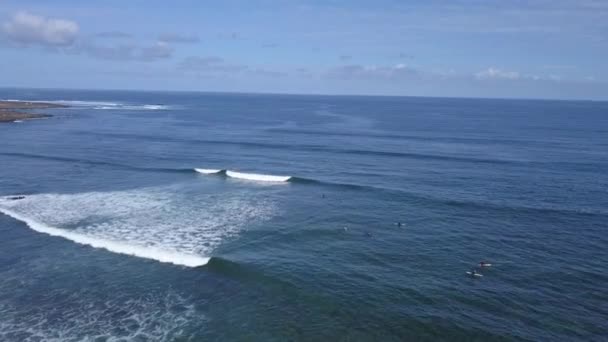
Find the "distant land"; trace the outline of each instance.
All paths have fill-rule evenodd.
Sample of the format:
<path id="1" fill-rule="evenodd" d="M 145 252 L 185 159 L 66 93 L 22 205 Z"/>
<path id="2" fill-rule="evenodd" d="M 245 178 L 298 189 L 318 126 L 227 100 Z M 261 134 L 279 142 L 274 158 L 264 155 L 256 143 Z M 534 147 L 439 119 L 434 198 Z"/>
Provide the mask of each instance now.
<path id="1" fill-rule="evenodd" d="M 0 101 L 0 123 L 14 122 L 16 121 L 38 119 L 51 117 L 51 115 L 26 112 L 29 110 L 56 108 L 63 108 L 68 107 L 60 104 L 41 102 L 15 101 Z"/>

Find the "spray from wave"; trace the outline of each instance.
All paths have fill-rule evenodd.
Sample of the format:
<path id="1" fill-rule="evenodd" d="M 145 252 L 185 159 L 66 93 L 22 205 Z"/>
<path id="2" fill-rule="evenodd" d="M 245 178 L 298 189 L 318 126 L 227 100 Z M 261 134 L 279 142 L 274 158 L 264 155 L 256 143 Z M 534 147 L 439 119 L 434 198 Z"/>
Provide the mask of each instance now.
<path id="1" fill-rule="evenodd" d="M 111 192 L 95 192 L 75 194 L 45 194 L 0 198 L 0 212 L 25 223 L 32 229 L 38 232 L 67 239 L 76 243 L 123 254 L 191 267 L 205 265 L 214 249 L 228 238 L 238 235 L 240 231 L 257 221 L 268 219 L 273 214 L 274 206 L 269 200 L 243 190 L 222 193 L 220 198 L 216 194 L 194 193 L 174 187 L 160 187 L 135 190 Z"/>

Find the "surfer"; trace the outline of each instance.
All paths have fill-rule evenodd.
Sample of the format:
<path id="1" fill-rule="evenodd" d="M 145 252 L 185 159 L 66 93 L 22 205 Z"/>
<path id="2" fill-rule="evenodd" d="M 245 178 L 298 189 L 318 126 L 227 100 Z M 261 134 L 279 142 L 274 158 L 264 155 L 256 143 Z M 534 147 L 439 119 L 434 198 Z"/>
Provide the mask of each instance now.
<path id="1" fill-rule="evenodd" d="M 20 200 L 25 198 L 25 196 L 10 196 L 12 197 L 7 197 L 8 200 Z"/>
<path id="2" fill-rule="evenodd" d="M 480 267 L 491 267 L 492 265 L 492 264 L 487 262 L 481 261 L 479 264 Z"/>
<path id="3" fill-rule="evenodd" d="M 366 232 L 365 235 L 368 237 L 373 237 L 373 236 L 370 232 Z"/>
<path id="4" fill-rule="evenodd" d="M 477 272 L 475 268 L 471 269 L 471 271 L 467 272 L 471 277 L 479 277 L 483 276 L 481 274 Z"/>

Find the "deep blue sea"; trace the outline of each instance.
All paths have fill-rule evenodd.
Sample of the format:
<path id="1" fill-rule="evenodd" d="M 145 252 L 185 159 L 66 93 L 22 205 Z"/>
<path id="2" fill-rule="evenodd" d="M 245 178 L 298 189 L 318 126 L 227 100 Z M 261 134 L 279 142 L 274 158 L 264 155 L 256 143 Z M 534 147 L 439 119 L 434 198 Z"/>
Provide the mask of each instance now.
<path id="1" fill-rule="evenodd" d="M 608 339 L 608 102 L 588 102 L 390 97 L 314 96 L 106 91 L 0 89 L 0 99 L 54 101 L 71 107 L 42 110 L 53 118 L 0 125 L 0 341 L 583 341 Z M 477 269 L 484 277 L 470 277 L 465 274 L 483 260 L 493 265 Z"/>

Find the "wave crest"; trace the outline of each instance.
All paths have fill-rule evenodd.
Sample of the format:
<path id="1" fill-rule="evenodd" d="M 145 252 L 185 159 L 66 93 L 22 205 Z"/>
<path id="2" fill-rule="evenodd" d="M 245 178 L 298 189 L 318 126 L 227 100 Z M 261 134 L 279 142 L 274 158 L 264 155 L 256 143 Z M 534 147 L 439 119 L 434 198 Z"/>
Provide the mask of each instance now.
<path id="1" fill-rule="evenodd" d="M 269 182 L 286 182 L 288 181 L 293 177 L 289 176 L 267 175 L 265 174 L 245 173 L 232 171 L 226 171 L 226 175 L 229 177 L 240 179 L 256 181 Z"/>
<path id="2" fill-rule="evenodd" d="M 216 174 L 223 174 L 228 177 L 245 180 L 263 182 L 270 182 L 281 183 L 290 181 L 294 177 L 290 176 L 270 175 L 266 174 L 246 173 L 220 169 L 214 169 L 194 168 L 194 171 L 203 174 L 211 175 Z"/>
<path id="3" fill-rule="evenodd" d="M 217 169 L 211 169 L 195 168 L 194 170 L 199 173 L 204 174 L 215 174 L 223 172 L 225 170 Z"/>

